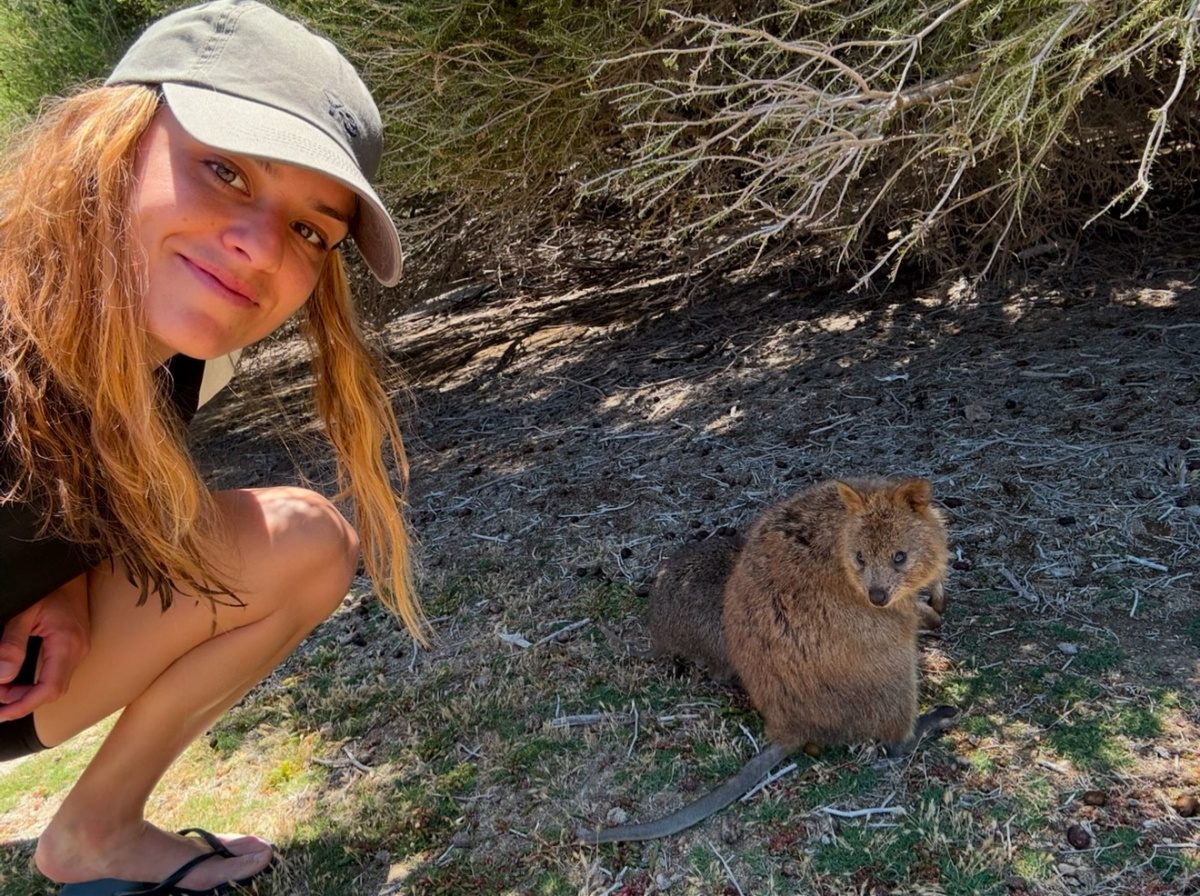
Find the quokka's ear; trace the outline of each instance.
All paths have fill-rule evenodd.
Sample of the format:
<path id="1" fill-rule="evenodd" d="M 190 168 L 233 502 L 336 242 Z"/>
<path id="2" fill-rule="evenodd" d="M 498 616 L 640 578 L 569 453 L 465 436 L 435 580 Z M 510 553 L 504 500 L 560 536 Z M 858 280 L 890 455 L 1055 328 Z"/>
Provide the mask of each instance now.
<path id="1" fill-rule="evenodd" d="M 845 482 L 838 480 L 835 484 L 840 498 L 843 504 L 851 513 L 860 514 L 865 511 L 865 501 L 859 492 Z"/>
<path id="2" fill-rule="evenodd" d="M 915 478 L 899 483 L 893 493 L 893 500 L 899 505 L 908 505 L 914 512 L 921 513 L 928 509 L 932 501 L 932 486 L 928 479 L 921 478 Z"/>

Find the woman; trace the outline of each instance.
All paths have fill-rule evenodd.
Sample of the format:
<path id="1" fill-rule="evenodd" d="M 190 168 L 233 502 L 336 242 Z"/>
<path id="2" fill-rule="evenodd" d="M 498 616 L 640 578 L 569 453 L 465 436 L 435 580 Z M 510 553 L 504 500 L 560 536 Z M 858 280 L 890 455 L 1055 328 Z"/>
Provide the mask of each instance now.
<path id="1" fill-rule="evenodd" d="M 35 864 L 69 896 L 125 893 L 221 893 L 263 871 L 272 860 L 271 846 L 256 837 L 160 831 L 143 818 L 148 794 L 181 751 L 294 649 L 343 599 L 362 552 L 380 594 L 419 639 L 424 625 L 413 593 L 401 505 L 389 474 L 402 486 L 408 474 L 396 422 L 356 328 L 338 246 L 349 236 L 378 280 L 392 286 L 400 275 L 399 238 L 371 183 L 382 149 L 377 107 L 353 69 L 330 43 L 259 3 L 218 0 L 169 15 L 146 30 L 103 85 L 57 102 L 15 142 L 0 164 L 0 658 L 0 759 L 56 745 L 121 708 L 120 718 L 38 841 Z M 299 309 L 314 352 L 316 399 L 356 514 L 357 533 L 327 499 L 296 487 L 208 493 L 187 456 L 183 428 L 200 400 L 220 385 L 232 354 L 270 333 Z"/>

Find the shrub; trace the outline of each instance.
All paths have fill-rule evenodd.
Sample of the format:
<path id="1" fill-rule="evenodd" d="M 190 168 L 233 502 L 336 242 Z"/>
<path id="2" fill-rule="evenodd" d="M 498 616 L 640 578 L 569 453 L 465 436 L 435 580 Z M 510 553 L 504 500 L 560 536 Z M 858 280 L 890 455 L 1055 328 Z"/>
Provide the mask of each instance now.
<path id="1" fill-rule="evenodd" d="M 17 121 L 34 112 L 42 97 L 63 92 L 78 83 L 103 76 L 123 49 L 148 21 L 167 6 L 158 0 L 5 0 L 0 5 L 0 123 Z"/>

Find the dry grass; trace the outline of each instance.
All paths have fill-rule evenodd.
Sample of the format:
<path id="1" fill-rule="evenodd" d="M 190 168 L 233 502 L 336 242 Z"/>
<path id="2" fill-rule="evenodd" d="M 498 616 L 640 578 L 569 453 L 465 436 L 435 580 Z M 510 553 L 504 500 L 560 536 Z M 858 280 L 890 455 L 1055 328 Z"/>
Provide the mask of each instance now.
<path id="1" fill-rule="evenodd" d="M 1200 526 L 1200 365 L 1193 339 L 1200 302 L 1194 222 L 1179 222 L 1172 239 L 1142 253 L 1109 244 L 1006 285 L 945 284 L 866 297 L 789 281 L 786 269 L 697 291 L 679 279 L 639 288 L 522 291 L 463 289 L 399 315 L 381 335 L 398 364 L 414 372 L 407 426 L 414 463 L 413 521 L 423 544 L 424 591 L 439 640 L 422 652 L 357 587 L 344 608 L 199 747 L 210 768 L 262 755 L 278 781 L 312 775 L 302 800 L 275 794 L 276 812 L 249 816 L 287 850 L 271 894 L 821 894 L 1184 893 L 1200 874 L 1200 821 L 1180 815 L 1175 801 L 1200 790 L 1199 619 L 1194 596 Z M 869 744 L 798 759 L 791 773 L 695 830 L 659 843 L 587 849 L 572 844 L 575 825 L 657 816 L 723 779 L 753 751 L 760 720 L 739 693 L 626 654 L 643 643 L 644 585 L 658 560 L 683 540 L 747 522 L 763 507 L 814 479 L 859 472 L 928 474 L 950 518 L 954 554 L 946 628 L 924 648 L 924 700 L 961 706 L 960 726 L 904 763 L 882 764 Z M 197 447 L 218 484 L 254 484 L 286 478 L 293 465 L 320 482 L 330 471 L 307 442 L 298 346 L 286 338 L 264 350 L 230 395 L 196 421 Z M 16 843 L 0 853 L 1 892 L 39 892 Z M 178 811 L 185 783 L 169 783 L 159 807 Z M 10 821 L 10 842 L 34 835 L 33 819 Z M 206 781 L 203 764 L 186 770 L 188 789 Z M 187 823 L 209 823 L 199 807 Z"/>

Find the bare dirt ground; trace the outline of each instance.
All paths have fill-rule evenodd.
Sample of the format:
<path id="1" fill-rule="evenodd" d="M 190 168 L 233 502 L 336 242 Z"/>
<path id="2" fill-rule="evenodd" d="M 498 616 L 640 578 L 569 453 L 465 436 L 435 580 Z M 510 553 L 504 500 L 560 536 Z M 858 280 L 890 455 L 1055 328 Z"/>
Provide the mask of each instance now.
<path id="1" fill-rule="evenodd" d="M 412 747 L 410 776 L 469 765 L 473 782 L 453 792 L 455 815 L 425 846 L 390 850 L 362 892 L 591 893 L 1194 893 L 1200 828 L 1185 799 L 1200 790 L 1200 609 L 1196 600 L 1200 511 L 1200 231 L 1192 220 L 1148 248 L 1101 244 L 1002 284 L 947 283 L 868 296 L 791 281 L 785 271 L 690 292 L 678 283 L 580 285 L 548 295 L 462 283 L 394 318 L 380 335 L 412 389 L 402 403 L 412 462 L 411 520 L 422 546 L 423 588 L 438 637 L 432 651 L 417 651 L 398 630 L 377 641 L 356 635 L 363 614 L 345 612 L 327 625 L 378 669 L 406 682 L 406 706 L 378 712 L 353 744 L 359 758 Z M 950 522 L 953 557 L 945 628 L 924 644 L 928 702 L 957 702 L 964 714 L 959 728 L 900 768 L 880 768 L 867 747 L 808 760 L 753 801 L 667 843 L 586 850 L 571 844 L 574 826 L 657 816 L 719 781 L 749 755 L 757 718 L 738 693 L 626 654 L 644 645 L 645 586 L 658 561 L 682 541 L 748 523 L 763 507 L 817 479 L 864 473 L 927 475 Z M 202 463 L 218 485 L 253 485 L 305 476 L 326 482 L 330 469 L 305 438 L 303 354 L 295 340 L 267 346 L 193 427 Z"/>

